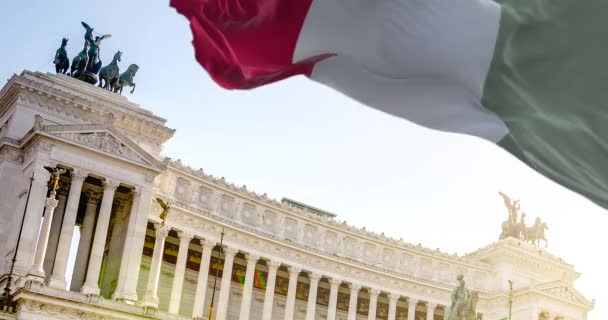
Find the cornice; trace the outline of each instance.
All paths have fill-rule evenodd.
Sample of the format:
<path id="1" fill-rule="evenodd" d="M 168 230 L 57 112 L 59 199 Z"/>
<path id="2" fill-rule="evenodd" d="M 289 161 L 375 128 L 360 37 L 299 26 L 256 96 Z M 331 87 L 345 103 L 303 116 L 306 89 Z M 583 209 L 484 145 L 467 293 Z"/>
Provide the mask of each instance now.
<path id="1" fill-rule="evenodd" d="M 310 223 L 319 224 L 324 228 L 358 238 L 362 238 L 365 241 L 399 250 L 407 251 L 414 254 L 427 256 L 430 258 L 442 260 L 450 263 L 454 263 L 469 268 L 474 268 L 479 270 L 488 271 L 489 267 L 488 265 L 479 261 L 465 261 L 460 257 L 454 254 L 450 254 L 424 247 L 420 244 L 416 245 L 406 242 L 401 239 L 395 239 L 382 234 L 373 233 L 363 228 L 359 228 L 350 225 L 345 221 L 340 222 L 334 219 L 321 216 L 290 206 L 275 199 L 269 198 L 266 193 L 260 194 L 247 189 L 244 185 L 240 187 L 233 183 L 229 182 L 223 177 L 219 178 L 207 173 L 202 169 L 195 169 L 187 165 L 183 164 L 181 160 L 174 160 L 167 158 L 169 160 L 167 164 L 170 171 L 172 170 L 179 175 L 189 177 L 199 183 L 211 188 L 219 189 L 234 197 L 243 198 L 249 202 L 262 206 L 268 210 L 282 213 L 305 221 Z"/>
<path id="2" fill-rule="evenodd" d="M 102 118 L 109 113 L 114 113 L 117 117 L 117 127 L 138 136 L 144 135 L 148 138 L 154 139 L 160 145 L 173 136 L 175 130 L 165 127 L 166 120 L 157 116 L 133 103 L 129 102 L 126 98 L 94 86 L 87 85 L 77 80 L 63 75 L 45 74 L 37 72 L 23 71 L 21 75 L 12 77 L 0 93 L 0 108 L 7 103 L 7 99 L 21 92 L 36 93 L 38 97 L 43 97 L 46 101 L 54 101 L 61 102 L 59 110 L 53 110 L 62 113 L 81 113 L 80 117 L 90 118 L 92 113 Z"/>

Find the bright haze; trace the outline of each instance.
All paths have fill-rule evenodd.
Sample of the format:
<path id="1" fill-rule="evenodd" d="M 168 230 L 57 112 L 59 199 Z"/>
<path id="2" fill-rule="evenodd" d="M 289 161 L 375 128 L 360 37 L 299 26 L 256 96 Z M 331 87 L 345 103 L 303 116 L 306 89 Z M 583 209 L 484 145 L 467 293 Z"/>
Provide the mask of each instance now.
<path id="1" fill-rule="evenodd" d="M 605 290 L 608 279 L 608 262 L 605 246 L 608 242 L 608 211 L 542 177 L 496 146 L 476 138 L 432 131 L 363 106 L 331 90 L 300 77 L 251 91 L 227 91 L 214 84 L 195 60 L 187 21 L 170 8 L 167 1 L 151 0 L 62 1 L 31 0 L 27 1 L 0 1 L 0 37 L 2 45 L 0 80 L 25 70 L 53 72 L 52 58 L 63 37 L 69 38 L 68 51 L 71 60 L 82 48 L 84 30 L 79 21 L 86 21 L 100 34 L 111 33 L 113 38 L 102 42 L 101 60 L 107 64 L 118 49 L 123 52 L 121 67 L 136 63 L 141 67 L 136 77 L 137 89 L 129 99 L 167 119 L 170 127 L 177 129 L 175 136 L 167 143 L 164 154 L 210 173 L 274 198 L 289 197 L 338 214 L 337 219 L 416 244 L 451 253 L 465 254 L 497 240 L 502 222 L 508 217 L 498 190 L 520 200 L 529 224 L 538 216 L 548 223 L 549 251 L 575 266 L 582 276 L 575 285 L 589 299 L 597 298 L 596 306 L 589 316 L 591 320 L 608 320 L 608 295 Z"/>

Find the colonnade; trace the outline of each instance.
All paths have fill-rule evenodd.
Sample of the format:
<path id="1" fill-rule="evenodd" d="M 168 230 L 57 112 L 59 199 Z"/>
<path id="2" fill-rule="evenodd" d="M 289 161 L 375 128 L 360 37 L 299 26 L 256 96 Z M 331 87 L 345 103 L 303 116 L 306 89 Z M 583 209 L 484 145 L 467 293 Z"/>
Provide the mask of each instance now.
<path id="1" fill-rule="evenodd" d="M 241 303 L 239 307 L 239 320 L 250 319 L 256 265 L 263 259 L 268 269 L 262 314 L 262 320 L 271 320 L 278 269 L 282 266 L 289 274 L 284 320 L 294 319 L 298 278 L 302 271 L 306 273 L 310 282 L 306 313 L 306 320 L 313 320 L 317 311 L 317 294 L 320 280 L 325 278 L 331 287 L 327 309 L 327 320 L 336 320 L 338 292 L 341 285 L 349 287 L 348 320 L 355 320 L 357 316 L 357 301 L 360 289 L 365 288 L 369 294 L 368 320 L 375 320 L 379 295 L 384 292 L 389 299 L 388 320 L 396 320 L 397 301 L 406 295 L 395 292 L 387 292 L 356 280 L 327 275 L 318 270 L 311 270 L 305 266 L 293 265 L 270 256 L 263 256 L 226 244 L 223 249 L 223 276 L 220 281 L 215 313 L 217 319 L 226 319 L 230 302 L 231 277 L 235 256 L 240 252 L 246 260 L 246 266 Z M 65 290 L 68 286 L 66 275 L 70 250 L 73 240 L 83 185 L 89 173 L 79 169 L 72 170 L 69 192 L 64 202 L 65 209 L 58 239 L 51 274 L 45 274 L 44 266 L 52 225 L 53 213 L 59 202 L 53 193 L 46 198 L 47 184 L 50 177 L 47 171 L 37 169 L 30 194 L 31 200 L 26 213 L 26 219 L 34 220 L 45 209 L 29 272 L 31 278 L 37 281 L 46 281 L 50 287 Z M 158 288 L 165 242 L 172 228 L 162 223 L 154 224 L 156 238 L 144 297 L 138 297 L 136 292 L 138 280 L 152 194 L 151 189 L 131 188 L 134 195 L 127 227 L 116 289 L 112 296 L 114 300 L 140 303 L 144 308 L 158 308 L 159 302 Z M 85 209 L 77 255 L 89 259 L 78 259 L 74 269 L 74 274 L 70 289 L 87 295 L 98 296 L 101 291 L 99 282 L 115 193 L 121 182 L 106 178 L 102 182 L 103 192 L 99 193 L 85 192 Z M 168 313 L 179 314 L 186 269 L 189 246 L 195 235 L 186 230 L 176 230 L 178 235 L 179 245 L 168 309 Z M 201 259 L 195 294 L 192 318 L 204 319 L 208 310 L 205 304 L 207 292 L 208 275 L 213 249 L 217 244 L 215 240 L 198 237 L 198 242 L 201 247 Z M 414 297 L 406 297 L 409 305 L 407 320 L 415 320 L 415 311 L 419 301 Z M 428 302 L 426 306 L 426 320 L 433 320 L 436 304 Z M 36 236 L 28 233 L 23 239 L 31 243 Z"/>
<path id="2" fill-rule="evenodd" d="M 67 196 L 48 192 L 48 185 L 51 175 L 45 167 L 39 164 L 33 167 L 33 178 L 24 219 L 24 226 L 40 226 L 39 232 L 34 228 L 24 228 L 17 260 L 20 268 L 28 276 L 25 278 L 38 282 L 45 282 L 50 287 L 63 290 L 69 289 L 89 295 L 99 296 L 101 291 L 99 282 L 116 191 L 122 182 L 109 178 L 101 178 L 101 191 L 86 190 L 82 198 L 84 182 L 90 173 L 77 167 L 70 172 L 71 179 Z M 124 247 L 118 284 L 115 294 L 117 299 L 137 300 L 136 288 L 137 282 L 126 275 L 138 275 L 141 261 L 141 248 L 143 244 L 149 207 L 152 197 L 151 189 L 126 186 L 133 195 L 133 200 Z M 71 284 L 66 278 L 71 247 L 74 239 L 81 199 L 86 201 L 75 263 Z M 53 214 L 61 201 L 63 216 Z M 39 220 L 43 211 L 45 216 Z"/>
<path id="3" fill-rule="evenodd" d="M 317 270 L 309 270 L 304 266 L 292 265 L 270 256 L 262 256 L 225 243 L 222 249 L 223 268 L 214 309 L 215 319 L 227 319 L 229 308 L 238 308 L 239 320 L 250 319 L 256 267 L 263 260 L 268 270 L 261 319 L 272 320 L 277 274 L 280 267 L 289 274 L 283 319 L 288 320 L 294 319 L 298 278 L 304 271 L 310 281 L 305 320 L 314 320 L 317 312 L 317 292 L 321 279 L 325 278 L 330 286 L 329 302 L 327 308 L 327 320 L 336 320 L 339 287 L 347 285 L 350 289 L 348 320 L 355 320 L 357 316 L 357 302 L 360 290 L 365 287 L 370 297 L 368 320 L 375 320 L 379 294 L 385 293 L 389 299 L 388 320 L 397 320 L 397 303 L 400 298 L 407 298 L 408 306 L 407 320 L 416 320 L 416 308 L 419 304 L 419 299 L 395 292 L 390 292 L 349 279 L 326 275 Z M 150 270 L 143 299 L 141 303 L 144 307 L 159 308 L 159 280 L 165 241 L 171 230 L 170 226 L 154 224 L 156 238 L 150 264 Z M 192 318 L 198 320 L 206 319 L 210 306 L 205 305 L 209 271 L 213 250 L 218 244 L 216 240 L 201 238 L 195 240 L 201 247 L 201 259 L 195 294 Z M 185 231 L 175 230 L 178 234 L 179 246 L 175 266 L 168 310 L 171 314 L 179 314 L 186 266 L 187 252 L 194 235 Z M 239 257 L 246 260 L 246 269 L 242 289 L 242 296 L 239 307 L 230 302 L 230 292 L 235 257 L 240 253 Z M 437 303 L 426 302 L 426 320 L 433 320 Z"/>

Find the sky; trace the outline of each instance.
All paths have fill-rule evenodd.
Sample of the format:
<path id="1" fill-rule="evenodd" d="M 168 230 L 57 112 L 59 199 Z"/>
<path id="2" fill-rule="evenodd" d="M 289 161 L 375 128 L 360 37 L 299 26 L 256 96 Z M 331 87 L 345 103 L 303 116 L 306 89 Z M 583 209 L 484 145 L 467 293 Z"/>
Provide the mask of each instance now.
<path id="1" fill-rule="evenodd" d="M 337 219 L 416 244 L 450 253 L 465 254 L 496 241 L 507 212 L 497 191 L 502 191 L 520 200 L 529 224 L 538 216 L 548 223 L 549 252 L 573 264 L 582 275 L 575 287 L 590 299 L 597 299 L 595 308 L 589 315 L 590 320 L 608 319 L 608 294 L 604 291 L 608 281 L 608 261 L 604 247 L 608 242 L 608 211 L 541 176 L 495 145 L 474 137 L 432 131 L 361 105 L 334 91 L 301 77 L 294 78 L 251 91 L 228 91 L 215 85 L 195 60 L 188 23 L 169 6 L 167 0 L 111 0 L 101 1 L 59 0 L 51 2 L 44 0 L 12 1 L 0 1 L 0 37 L 2 44 L 0 59 L 0 82 L 25 69 L 46 72 L 54 71 L 52 60 L 63 36 L 69 38 L 68 51 L 70 60 L 82 49 L 84 30 L 79 21 L 86 21 L 98 32 L 112 34 L 112 38 L 104 41 L 101 48 L 101 60 L 108 64 L 117 49 L 123 52 L 121 68 L 135 62 L 141 67 L 135 78 L 137 87 L 130 100 L 168 120 L 167 125 L 178 130 L 165 146 L 163 154 L 260 193 L 267 193 L 274 198 L 288 197 L 338 214 Z"/>

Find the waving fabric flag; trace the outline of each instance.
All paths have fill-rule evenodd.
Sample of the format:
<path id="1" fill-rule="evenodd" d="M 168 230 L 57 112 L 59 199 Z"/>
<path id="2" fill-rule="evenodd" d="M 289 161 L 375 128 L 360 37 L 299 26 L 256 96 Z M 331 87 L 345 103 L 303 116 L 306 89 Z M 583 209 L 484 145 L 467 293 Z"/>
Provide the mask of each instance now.
<path id="1" fill-rule="evenodd" d="M 542 174 L 608 208 L 608 36 L 608 0 L 507 0 L 499 2 L 482 0 L 172 0 L 171 5 L 190 20 L 196 57 L 217 84 L 228 89 L 249 89 L 296 75 L 304 75 L 371 107 L 433 129 L 473 135 L 497 143 Z"/>

